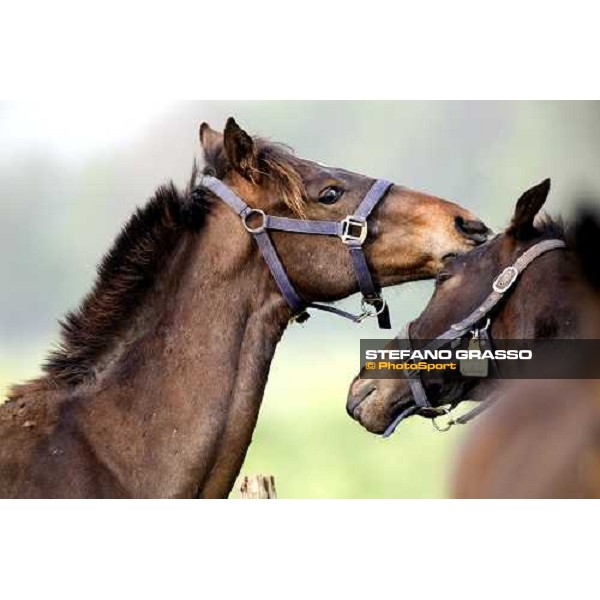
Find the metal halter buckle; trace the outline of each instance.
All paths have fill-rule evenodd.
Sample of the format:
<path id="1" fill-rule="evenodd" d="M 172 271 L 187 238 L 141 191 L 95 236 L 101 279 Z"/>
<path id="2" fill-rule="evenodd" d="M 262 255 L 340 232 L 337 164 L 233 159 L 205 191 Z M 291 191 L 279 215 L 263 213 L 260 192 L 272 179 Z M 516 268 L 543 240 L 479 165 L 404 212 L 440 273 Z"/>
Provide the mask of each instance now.
<path id="1" fill-rule="evenodd" d="M 340 222 L 342 227 L 340 237 L 343 243 L 347 244 L 354 243 L 358 243 L 360 246 L 364 242 L 367 236 L 367 222 L 356 217 L 348 216 Z"/>
<path id="2" fill-rule="evenodd" d="M 509 289 L 513 284 L 516 280 L 519 274 L 518 270 L 514 266 L 510 266 L 505 268 L 503 272 L 497 277 L 492 286 L 494 291 L 498 293 L 503 293 Z"/>
<path id="3" fill-rule="evenodd" d="M 242 216 L 242 222 L 244 227 L 249 233 L 254 234 L 258 234 L 264 232 L 266 228 L 266 224 L 267 218 L 265 212 L 259 209 L 251 209 Z M 255 215 L 260 215 L 262 219 L 261 224 L 256 227 L 251 227 L 248 223 L 248 219 Z"/>

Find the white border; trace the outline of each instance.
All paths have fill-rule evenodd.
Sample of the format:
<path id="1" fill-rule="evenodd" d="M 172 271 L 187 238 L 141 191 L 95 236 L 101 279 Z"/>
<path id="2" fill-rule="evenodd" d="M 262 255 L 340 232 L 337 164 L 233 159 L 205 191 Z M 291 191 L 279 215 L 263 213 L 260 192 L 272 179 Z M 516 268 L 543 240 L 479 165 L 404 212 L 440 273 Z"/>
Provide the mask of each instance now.
<path id="1" fill-rule="evenodd" d="M 2 592 L 4 598 L 266 598 L 461 598 L 584 598 L 597 595 L 595 544 L 598 538 L 597 503 L 582 501 L 483 501 L 294 501 L 258 502 L 132 501 L 128 502 L 92 501 L 7 502 L 0 505 Z"/>
<path id="2" fill-rule="evenodd" d="M 597 56 L 597 22 L 594 3 L 578 1 L 544 4 L 530 1 L 477 2 L 464 0 L 405 2 L 372 0 L 368 3 L 345 3 L 308 0 L 287 5 L 271 0 L 194 2 L 174 0 L 165 5 L 110 0 L 83 3 L 70 0 L 41 1 L 23 0 L 4 4 L 2 16 L 0 96 L 37 98 L 51 96 L 124 97 L 227 99 L 383 99 L 387 98 L 428 99 L 568 99 L 598 97 Z"/>
<path id="3" fill-rule="evenodd" d="M 84 97 L 119 99 L 123 97 L 220 99 L 459 98 L 598 98 L 597 23 L 593 3 L 485 2 L 371 2 L 357 4 L 305 0 L 301 3 L 261 2 L 170 2 L 166 5 L 107 1 L 100 3 L 24 1 L 2 5 L 0 96 L 16 98 Z M 178 598 L 198 597 L 323 598 L 430 597 L 441 598 L 584 597 L 596 595 L 597 502 L 516 502 L 354 501 L 350 502 L 204 503 L 76 503 L 0 503 L 0 559 L 2 595 L 7 598 Z"/>

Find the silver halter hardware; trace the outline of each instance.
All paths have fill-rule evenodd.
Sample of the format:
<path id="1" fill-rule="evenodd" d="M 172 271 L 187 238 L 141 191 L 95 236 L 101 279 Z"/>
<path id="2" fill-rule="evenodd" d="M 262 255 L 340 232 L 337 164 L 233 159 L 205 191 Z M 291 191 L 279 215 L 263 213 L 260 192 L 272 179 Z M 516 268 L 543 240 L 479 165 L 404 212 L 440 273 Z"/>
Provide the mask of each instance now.
<path id="1" fill-rule="evenodd" d="M 510 266 L 505 268 L 503 272 L 496 278 L 492 285 L 493 290 L 499 293 L 503 293 L 507 291 L 513 284 L 517 279 L 519 275 L 519 271 L 513 266 Z"/>
<path id="2" fill-rule="evenodd" d="M 340 238 L 344 244 L 355 244 L 362 245 L 366 239 L 368 231 L 367 222 L 352 216 L 348 216 L 341 221 L 341 229 Z"/>
<path id="3" fill-rule="evenodd" d="M 267 217 L 264 211 L 260 209 L 256 209 L 252 208 L 241 217 L 242 223 L 247 232 L 255 235 L 264 232 L 266 229 Z M 261 224 L 255 227 L 250 226 L 248 222 L 250 218 L 255 215 L 261 215 Z"/>

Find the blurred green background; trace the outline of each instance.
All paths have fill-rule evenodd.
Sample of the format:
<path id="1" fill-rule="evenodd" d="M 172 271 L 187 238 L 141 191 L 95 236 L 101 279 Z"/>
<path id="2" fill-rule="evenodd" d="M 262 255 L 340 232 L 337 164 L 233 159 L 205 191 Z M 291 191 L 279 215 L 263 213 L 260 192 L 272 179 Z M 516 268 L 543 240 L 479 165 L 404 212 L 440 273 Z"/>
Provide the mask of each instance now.
<path id="1" fill-rule="evenodd" d="M 507 224 L 517 197 L 528 187 L 550 175 L 554 184 L 548 205 L 549 213 L 569 215 L 579 194 L 600 193 L 600 104 L 593 102 L 177 102 L 128 101 L 122 102 L 3 102 L 0 111 L 0 399 L 10 384 L 36 375 L 45 352 L 57 337 L 57 319 L 76 304 L 93 282 L 95 265 L 135 206 L 144 202 L 159 184 L 171 178 L 182 185 L 187 181 L 193 158 L 199 156 L 198 127 L 203 120 L 219 129 L 230 114 L 248 131 L 290 144 L 301 156 L 377 176 L 449 199 L 470 208 L 496 230 Z M 367 433 L 347 417 L 344 406 L 348 383 L 357 371 L 359 338 L 385 337 L 372 322 L 355 327 L 325 314 L 316 314 L 307 324 L 291 326 L 277 350 L 255 436 L 242 472 L 274 474 L 280 497 L 444 497 L 460 432 L 435 433 L 429 422 L 414 419 L 401 427 L 395 438 L 385 441 Z M 433 289 L 428 281 L 386 291 L 396 328 L 419 313 Z M 356 297 L 341 304 L 356 309 Z"/>

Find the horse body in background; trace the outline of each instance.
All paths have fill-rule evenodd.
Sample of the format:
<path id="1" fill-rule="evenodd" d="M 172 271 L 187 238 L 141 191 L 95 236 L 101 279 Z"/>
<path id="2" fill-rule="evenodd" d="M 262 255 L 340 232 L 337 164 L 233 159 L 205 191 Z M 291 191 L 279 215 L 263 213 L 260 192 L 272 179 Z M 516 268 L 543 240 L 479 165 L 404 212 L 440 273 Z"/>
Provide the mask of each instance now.
<path id="1" fill-rule="evenodd" d="M 292 315 L 255 244 L 235 213 L 202 187 L 191 193 L 197 182 L 194 173 L 190 189 L 182 195 L 172 186 L 159 189 L 155 197 L 133 216 L 102 263 L 97 282 L 77 312 L 69 314 L 63 324 L 61 347 L 50 355 L 43 377 L 15 388 L 8 402 L 0 408 L 0 497 L 225 497 L 230 492 L 251 441 L 273 353 Z M 231 118 L 222 134 L 202 125 L 201 140 L 207 165 L 205 173 L 218 178 L 252 207 L 271 215 L 340 221 L 353 212 L 374 182 L 369 177 L 303 160 L 281 147 L 247 135 Z M 449 202 L 393 185 L 371 215 L 364 253 L 378 285 L 384 286 L 434 276 L 448 255 L 462 254 L 479 243 L 488 229 L 470 213 Z M 352 265 L 343 243 L 331 238 L 275 232 L 272 241 L 293 285 L 304 301 L 333 301 L 358 291 Z"/>

